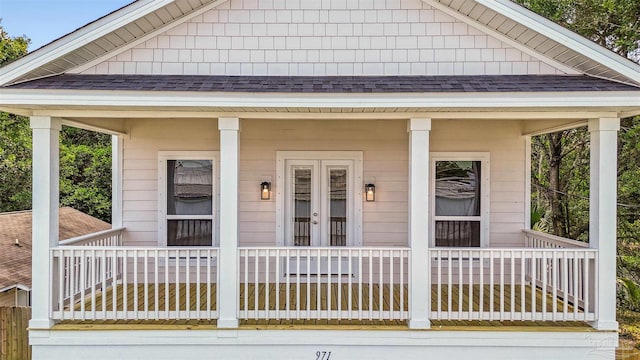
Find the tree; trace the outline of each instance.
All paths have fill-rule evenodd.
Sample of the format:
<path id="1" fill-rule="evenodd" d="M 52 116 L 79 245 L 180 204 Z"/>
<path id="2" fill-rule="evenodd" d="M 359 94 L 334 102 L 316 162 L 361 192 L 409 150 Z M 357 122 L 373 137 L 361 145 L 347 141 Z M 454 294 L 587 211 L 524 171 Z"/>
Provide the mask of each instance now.
<path id="1" fill-rule="evenodd" d="M 1 24 L 1 18 L 0 21 L 0 67 L 26 54 L 27 50 L 30 40 L 25 36 L 14 37 L 10 37 L 5 31 Z"/>
<path id="2" fill-rule="evenodd" d="M 25 118 L 6 113 L 0 112 L 0 211 L 16 211 L 30 208 L 31 200 L 31 139 L 30 130 Z M 24 36 L 16 37 L 10 37 L 0 24 L 0 67 L 26 54 L 30 40 Z"/>
<path id="3" fill-rule="evenodd" d="M 107 135 L 63 126 L 60 145 L 60 205 L 69 206 L 106 221 L 110 221 L 111 211 L 111 137 Z M 26 210 L 31 208 L 31 193 L 32 141 L 28 118 L 0 112 L 0 212 Z M 0 67 L 26 54 L 29 41 L 25 36 L 10 38 L 0 24 Z"/>

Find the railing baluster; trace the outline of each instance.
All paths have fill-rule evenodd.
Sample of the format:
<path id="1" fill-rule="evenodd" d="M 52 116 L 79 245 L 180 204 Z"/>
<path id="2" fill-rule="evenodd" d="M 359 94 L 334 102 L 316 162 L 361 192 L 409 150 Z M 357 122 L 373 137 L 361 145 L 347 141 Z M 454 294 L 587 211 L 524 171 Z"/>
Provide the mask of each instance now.
<path id="1" fill-rule="evenodd" d="M 379 312 L 379 319 L 383 319 L 383 303 L 384 305 L 383 298 L 384 293 L 383 272 L 383 255 L 382 250 L 378 250 L 378 258 L 379 270 L 378 268 L 379 276 L 378 292 L 379 298 L 379 302 L 378 306 Z"/>
<path id="2" fill-rule="evenodd" d="M 468 263 L 469 263 L 468 267 L 469 273 L 469 280 L 468 287 L 469 291 L 468 296 L 468 312 L 469 320 L 473 320 L 473 288 L 474 284 L 473 277 L 473 251 L 469 251 Z"/>
<path id="3" fill-rule="evenodd" d="M 201 249 L 197 249 L 196 252 L 196 305 L 195 309 L 196 318 L 199 319 L 201 318 L 201 261 L 202 257 L 201 253 Z"/>
<path id="4" fill-rule="evenodd" d="M 256 321 L 259 317 L 259 289 L 260 291 L 259 284 L 259 277 L 258 279 L 259 273 L 259 250 L 255 250 L 254 257 L 254 318 Z"/>
<path id="5" fill-rule="evenodd" d="M 86 320 L 86 298 L 85 294 L 86 284 L 86 260 L 85 251 L 83 248 L 80 252 L 80 285 L 79 291 L 81 304 L 80 305 L 80 310 L 81 320 Z M 105 298 L 105 291 L 104 280 L 103 283 L 102 289 L 103 299 L 103 305 Z"/>
<path id="6" fill-rule="evenodd" d="M 158 261 L 159 257 L 159 250 L 155 248 L 154 255 L 154 319 L 158 319 L 160 318 L 159 311 L 159 273 L 158 275 L 159 269 Z"/>
<path id="7" fill-rule="evenodd" d="M 442 319 L 442 255 L 440 250 L 433 250 L 432 253 L 435 253 L 437 257 L 437 262 L 436 260 L 437 266 L 437 315 L 438 319 Z"/>
<path id="8" fill-rule="evenodd" d="M 484 315 L 484 259 L 485 251 L 480 251 L 479 262 L 479 316 L 478 320 L 483 320 L 484 318 L 483 313 Z"/>
<path id="9" fill-rule="evenodd" d="M 307 249 L 306 252 L 306 288 L 306 303 L 307 319 L 310 320 L 311 318 L 311 262 L 311 249 Z"/>
<path id="10" fill-rule="evenodd" d="M 353 276 L 352 265 L 352 249 L 348 248 L 348 252 L 348 302 L 347 307 L 348 305 L 348 319 L 350 320 L 353 318 L 352 313 L 352 280 Z"/>
<path id="11" fill-rule="evenodd" d="M 448 304 L 447 309 L 447 320 L 451 320 L 453 314 L 452 299 L 453 295 L 452 288 L 452 274 L 453 268 L 452 251 L 448 249 L 447 254 L 447 263 L 448 269 L 447 273 L 448 277 L 448 285 L 447 300 Z"/>
<path id="12" fill-rule="evenodd" d="M 521 315 L 520 313 L 521 320 L 525 320 L 526 304 L 526 295 L 525 291 L 526 283 L 525 273 L 526 251 L 521 249 L 520 256 L 520 293 L 521 291 L 520 298 L 520 309 Z"/>
<path id="13" fill-rule="evenodd" d="M 358 249 L 358 272 L 359 276 L 358 281 L 358 320 L 362 320 L 363 316 L 363 300 L 364 302 L 363 295 L 363 263 L 362 265 L 363 257 L 363 253 L 362 249 Z"/>
<path id="14" fill-rule="evenodd" d="M 515 293 L 516 290 L 515 285 L 515 255 L 513 249 L 510 252 L 510 260 L 509 258 L 510 266 L 510 316 L 510 320 L 514 321 L 515 313 L 515 304 L 516 306 Z"/>
<path id="15" fill-rule="evenodd" d="M 456 250 L 458 262 L 458 282 L 457 286 L 458 292 L 458 302 L 457 307 L 458 311 L 458 315 L 457 319 L 462 319 L 463 307 L 463 294 L 464 290 L 463 277 L 463 255 L 461 250 Z"/>
<path id="16" fill-rule="evenodd" d="M 495 275 L 494 268 L 494 251 L 489 249 L 489 263 L 490 267 L 489 272 L 489 280 L 490 284 L 489 291 L 489 321 L 494 319 L 494 292 L 494 280 Z"/>
<path id="17" fill-rule="evenodd" d="M 281 269 L 280 260 L 281 255 L 280 253 L 280 249 L 275 249 L 275 267 L 276 271 L 275 280 L 276 281 L 275 288 L 275 316 L 276 320 L 280 320 L 280 291 L 281 293 L 280 284 L 280 273 Z"/>
<path id="18" fill-rule="evenodd" d="M 269 312 L 270 306 L 269 302 L 270 292 L 270 273 L 269 275 L 270 269 L 269 265 L 270 259 L 270 249 L 265 250 L 265 313 L 267 318 L 270 318 Z"/>

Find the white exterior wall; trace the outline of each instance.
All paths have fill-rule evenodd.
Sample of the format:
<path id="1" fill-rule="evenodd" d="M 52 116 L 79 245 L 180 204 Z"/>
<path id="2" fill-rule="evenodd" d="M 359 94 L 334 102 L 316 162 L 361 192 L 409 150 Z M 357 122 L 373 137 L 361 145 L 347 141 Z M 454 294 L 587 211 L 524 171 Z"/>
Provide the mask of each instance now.
<path id="1" fill-rule="evenodd" d="M 276 150 L 325 150 L 364 151 L 363 180 L 376 183 L 376 202 L 363 202 L 363 246 L 407 246 L 408 204 L 408 137 L 405 120 L 303 120 L 245 120 L 241 121 L 240 143 L 239 238 L 240 246 L 276 246 L 276 193 L 278 184 L 276 180 Z M 467 151 L 491 152 L 491 187 L 490 246 L 523 246 L 524 211 L 525 145 L 524 137 L 520 136 L 520 121 L 434 120 L 431 135 L 431 152 Z M 127 245 L 157 246 L 157 152 L 163 150 L 219 150 L 219 134 L 216 120 L 191 120 L 187 119 L 161 120 L 128 120 L 131 137 L 126 137 L 124 143 L 124 189 L 123 214 Z M 259 200 L 259 183 L 269 177 L 273 184 L 271 201 Z"/>
<path id="2" fill-rule="evenodd" d="M 473 28 L 418 0 L 364 0 L 356 1 L 302 0 L 231 0 L 132 48 L 124 50 L 112 57 L 71 71 L 88 74 L 175 74 L 208 75 L 476 75 L 495 74 L 555 74 L 563 72 L 504 43 Z"/>
<path id="3" fill-rule="evenodd" d="M 125 245 L 148 246 L 158 246 L 157 238 L 158 198 L 157 186 L 158 178 L 158 151 L 177 150 L 219 150 L 219 132 L 216 119 L 138 119 L 127 121 L 128 135 L 124 138 L 123 151 L 123 225 L 126 229 L 125 240 Z"/>
<path id="4" fill-rule="evenodd" d="M 522 231 L 525 227 L 525 173 L 526 168 L 525 139 L 521 134 L 521 124 L 517 121 L 434 120 L 431 133 L 431 151 L 438 152 L 490 152 L 490 233 L 488 246 L 495 247 L 524 246 L 524 237 Z"/>

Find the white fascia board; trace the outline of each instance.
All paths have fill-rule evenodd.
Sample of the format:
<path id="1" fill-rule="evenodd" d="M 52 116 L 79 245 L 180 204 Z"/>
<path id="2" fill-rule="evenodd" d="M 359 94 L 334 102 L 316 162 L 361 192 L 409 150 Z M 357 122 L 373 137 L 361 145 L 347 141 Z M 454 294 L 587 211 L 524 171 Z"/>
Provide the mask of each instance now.
<path id="1" fill-rule="evenodd" d="M 6 84 L 19 77 L 66 54 L 119 28 L 126 25 L 134 20 L 146 15 L 175 1 L 176 0 L 138 0 L 127 6 L 71 33 L 45 46 L 40 48 L 20 59 L 0 69 L 0 85 Z"/>
<path id="2" fill-rule="evenodd" d="M 142 92 L 124 91 L 35 90 L 16 89 L 0 89 L 0 107 L 43 106 L 112 106 L 129 107 L 133 110 L 142 107 L 209 108 L 224 107 L 269 108 L 300 107 L 325 108 L 377 108 L 400 107 L 444 107 L 467 108 L 527 108 L 550 107 L 566 108 L 573 107 L 591 108 L 640 107 L 640 91 L 598 92 L 511 92 L 489 93 L 404 93 L 382 94 L 349 94 L 337 93 L 333 94 L 269 93 L 230 93 L 168 92 L 146 91 Z"/>
<path id="3" fill-rule="evenodd" d="M 473 0 L 478 3 L 507 17 L 537 32 L 566 46 L 575 51 L 584 55 L 621 74 L 640 84 L 640 66 L 625 58 L 539 15 L 509 0 Z"/>

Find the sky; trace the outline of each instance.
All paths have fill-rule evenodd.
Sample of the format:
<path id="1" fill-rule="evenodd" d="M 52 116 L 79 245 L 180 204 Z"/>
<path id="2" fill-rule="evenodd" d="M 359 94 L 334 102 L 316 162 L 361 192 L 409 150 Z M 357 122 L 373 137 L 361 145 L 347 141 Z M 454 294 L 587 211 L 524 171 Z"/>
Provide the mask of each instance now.
<path id="1" fill-rule="evenodd" d="M 32 51 L 62 36 L 133 1 L 134 0 L 0 0 L 0 24 L 11 37 L 25 35 L 32 40 L 28 51 Z"/>

